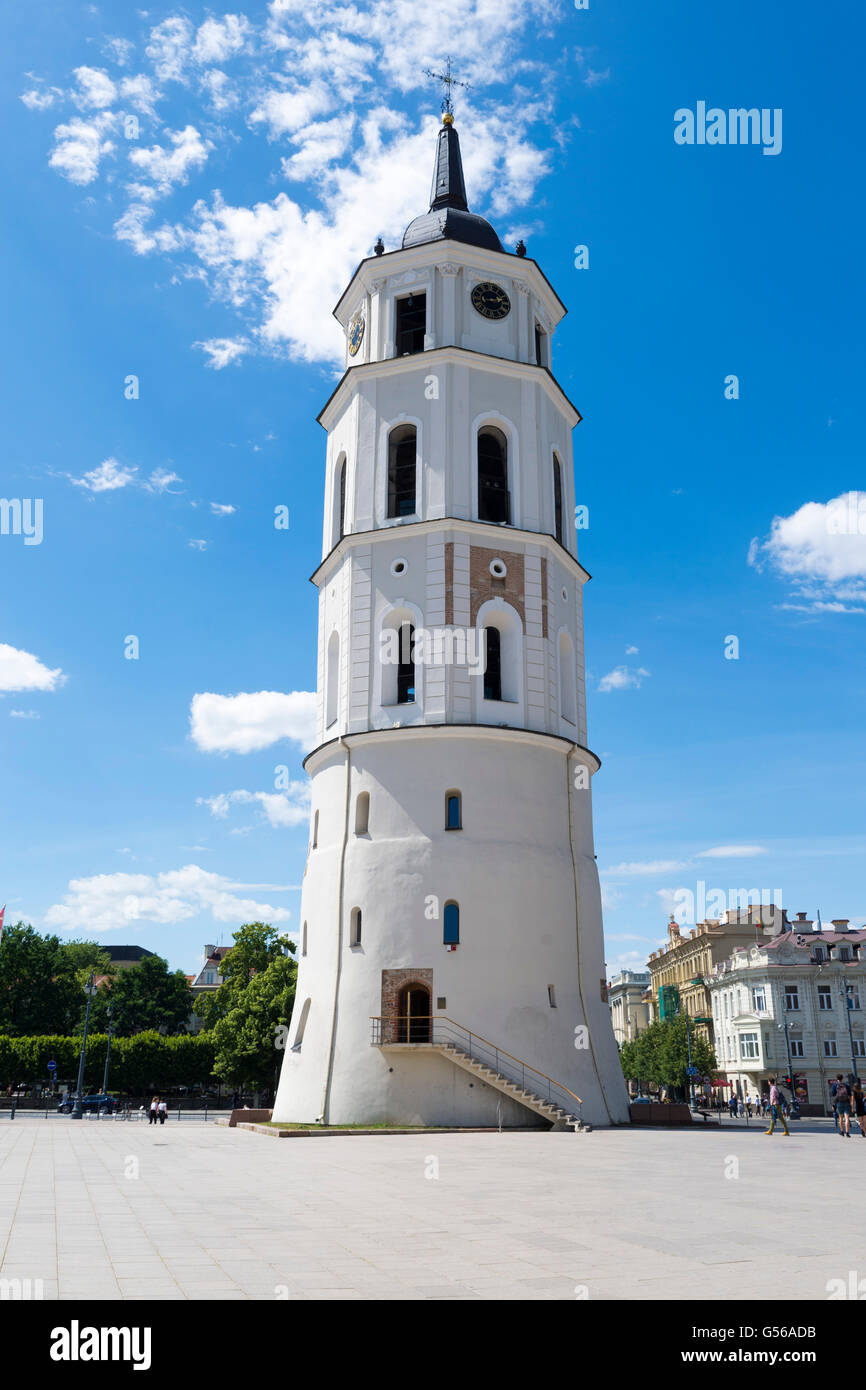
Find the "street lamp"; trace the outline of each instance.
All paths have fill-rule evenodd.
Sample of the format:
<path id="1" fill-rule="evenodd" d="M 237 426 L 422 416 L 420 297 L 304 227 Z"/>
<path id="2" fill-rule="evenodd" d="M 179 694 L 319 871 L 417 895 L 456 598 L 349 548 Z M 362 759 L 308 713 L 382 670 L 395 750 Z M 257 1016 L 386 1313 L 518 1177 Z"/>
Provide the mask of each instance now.
<path id="1" fill-rule="evenodd" d="M 107 1046 L 103 1084 L 103 1095 L 107 1095 L 112 1033 L 112 1027 L 113 1005 L 109 1005 L 107 1016 Z"/>
<path id="2" fill-rule="evenodd" d="M 844 980 L 840 980 L 840 992 L 846 1012 L 846 1017 L 848 1029 L 852 1068 L 851 1077 L 851 1085 L 858 1074 L 854 1051 L 854 1044 L 851 1020 L 851 1011 L 853 1007 L 853 1001 L 852 997 L 849 993 L 847 984 Z"/>
<path id="3" fill-rule="evenodd" d="M 790 1079 L 791 1085 L 791 1114 L 792 1118 L 799 1118 L 799 1107 L 794 1086 L 789 1036 L 787 1018 L 785 1018 L 783 1023 L 777 1024 L 778 1030 L 784 1032 L 787 1060 L 787 1074 Z"/>
<path id="4" fill-rule="evenodd" d="M 70 1117 L 80 1120 L 83 1116 L 82 1092 L 84 1081 L 84 1076 L 86 1057 L 87 1036 L 89 1023 L 89 1015 L 92 998 L 96 991 L 94 984 L 94 974 L 92 971 L 88 984 L 85 988 L 85 993 L 88 995 L 82 1045 L 79 1062 L 79 1068 L 75 1102 Z"/>

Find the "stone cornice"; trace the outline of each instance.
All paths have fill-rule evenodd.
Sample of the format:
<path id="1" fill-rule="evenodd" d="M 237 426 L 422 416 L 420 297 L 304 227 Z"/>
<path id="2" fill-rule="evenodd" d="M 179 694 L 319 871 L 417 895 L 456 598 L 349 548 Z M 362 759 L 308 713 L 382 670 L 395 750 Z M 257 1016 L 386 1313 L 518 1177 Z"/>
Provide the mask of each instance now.
<path id="1" fill-rule="evenodd" d="M 554 327 L 568 311 L 536 261 L 528 257 L 519 257 L 512 253 L 493 251 L 451 240 L 444 240 L 404 249 L 400 248 L 382 255 L 367 258 L 360 263 L 333 310 L 334 317 L 345 328 L 360 296 L 360 292 L 375 293 L 374 282 L 384 277 L 412 270 L 435 269 L 441 264 L 449 266 L 447 273 L 453 273 L 451 267 L 474 269 L 496 276 L 516 277 L 530 282 L 539 298 L 547 308 Z"/>
<path id="2" fill-rule="evenodd" d="M 523 545 L 542 545 L 550 556 L 555 556 L 570 569 L 576 580 L 582 584 L 593 577 L 550 533 L 530 531 L 510 526 L 501 526 L 466 518 L 444 517 L 363 531 L 346 533 L 310 576 L 310 581 L 318 587 L 329 580 L 338 563 L 354 548 L 394 540 L 397 533 L 406 532 L 414 535 L 456 530 L 475 536 L 490 547 L 508 550 L 508 540 L 517 540 Z M 501 547 L 493 545 L 494 541 L 502 541 Z"/>
<path id="3" fill-rule="evenodd" d="M 541 731 L 505 726 L 448 723 L 412 725 L 401 728 L 376 729 L 346 734 L 329 740 L 313 749 L 303 760 L 303 769 L 312 774 L 316 769 L 310 765 L 315 758 L 318 762 L 323 755 L 337 753 L 341 744 L 350 748 L 371 740 L 440 738 L 444 735 L 470 739 L 476 744 L 480 741 L 501 741 L 536 744 L 558 750 L 568 757 L 573 753 L 580 755 L 580 761 L 589 765 L 591 776 L 600 770 L 601 762 L 597 755 L 587 748 L 569 739 Z"/>
<path id="4" fill-rule="evenodd" d="M 554 404 L 564 409 L 570 428 L 574 428 L 582 419 L 580 412 L 564 391 L 548 368 L 531 363 L 525 363 L 453 345 L 444 345 L 404 357 L 387 358 L 367 363 L 354 364 L 348 367 L 317 417 L 318 421 L 326 431 L 330 429 L 335 417 L 358 381 L 377 376 L 397 375 L 408 370 L 423 370 L 428 363 L 432 371 L 433 366 L 451 362 L 463 363 L 485 370 L 483 364 L 489 363 L 489 369 L 499 375 L 521 380 L 537 380 Z"/>

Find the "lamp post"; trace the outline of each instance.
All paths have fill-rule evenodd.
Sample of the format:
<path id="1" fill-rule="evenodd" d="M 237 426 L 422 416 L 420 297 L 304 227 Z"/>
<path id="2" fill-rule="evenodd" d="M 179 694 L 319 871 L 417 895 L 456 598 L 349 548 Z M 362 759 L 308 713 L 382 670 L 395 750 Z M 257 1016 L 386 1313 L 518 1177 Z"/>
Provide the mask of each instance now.
<path id="1" fill-rule="evenodd" d="M 112 1034 L 112 1027 L 113 1005 L 109 1005 L 107 1016 L 107 1046 L 103 1084 L 103 1095 L 107 1095 Z"/>
<path id="2" fill-rule="evenodd" d="M 83 1040 L 79 1061 L 79 1067 L 75 1103 L 70 1117 L 80 1120 L 83 1116 L 82 1092 L 84 1081 L 84 1074 L 86 1058 L 86 1050 L 90 1008 L 93 995 L 96 991 L 94 985 L 94 973 L 92 972 L 88 984 L 85 988 L 85 992 L 88 996 L 87 1001 Z"/>
<path id="3" fill-rule="evenodd" d="M 791 1084 L 791 1110 L 792 1118 L 798 1118 L 799 1114 L 799 1106 L 797 1101 L 793 1078 L 792 1063 L 787 1018 L 782 1023 L 777 1025 L 778 1030 L 784 1032 L 786 1048 L 787 1064 L 787 1075 L 789 1076 Z"/>
<path id="4" fill-rule="evenodd" d="M 840 981 L 840 992 L 845 1009 L 848 1028 L 852 1070 L 851 1075 L 853 1085 L 853 1079 L 858 1075 L 854 1051 L 854 1044 L 851 1020 L 851 1011 L 853 1006 L 853 1002 L 848 990 L 847 984 L 844 979 Z"/>

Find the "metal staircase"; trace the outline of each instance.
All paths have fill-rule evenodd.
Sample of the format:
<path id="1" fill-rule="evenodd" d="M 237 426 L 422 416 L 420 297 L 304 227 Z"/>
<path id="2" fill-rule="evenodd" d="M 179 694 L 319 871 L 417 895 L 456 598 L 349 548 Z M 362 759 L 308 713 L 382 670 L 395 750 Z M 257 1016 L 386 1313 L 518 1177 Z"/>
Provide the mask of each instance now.
<path id="1" fill-rule="evenodd" d="M 500 1047 L 443 1015 L 395 1016 L 372 1018 L 371 1045 L 390 1051 L 435 1051 L 497 1090 L 513 1099 L 547 1121 L 553 1130 L 573 1129 L 577 1132 L 588 1132 L 591 1128 L 581 1120 L 582 1100 L 569 1089 Z"/>

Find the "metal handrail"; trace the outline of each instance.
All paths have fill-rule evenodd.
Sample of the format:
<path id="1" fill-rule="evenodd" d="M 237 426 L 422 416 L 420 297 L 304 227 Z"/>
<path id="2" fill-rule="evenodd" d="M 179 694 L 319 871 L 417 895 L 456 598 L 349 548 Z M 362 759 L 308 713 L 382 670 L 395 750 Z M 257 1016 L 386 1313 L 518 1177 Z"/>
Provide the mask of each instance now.
<path id="1" fill-rule="evenodd" d="M 520 1068 L 521 1085 L 526 1085 L 526 1071 L 547 1083 L 548 1099 L 552 1099 L 550 1088 L 554 1088 L 564 1096 L 570 1097 L 580 1107 L 583 1103 L 581 1098 L 568 1088 L 543 1072 L 487 1039 L 446 1016 L 432 1015 L 399 1015 L 371 1016 L 372 1030 L 371 1045 L 381 1045 L 383 1041 L 383 1024 L 396 1025 L 406 1023 L 406 1044 L 419 1045 L 410 1041 L 409 1035 L 411 1023 L 430 1023 L 430 1038 L 423 1041 L 429 1043 L 435 1041 L 434 1035 L 437 1025 L 446 1025 L 469 1037 L 468 1055 L 472 1056 L 473 1041 L 482 1048 L 494 1054 L 496 1068 L 503 1076 L 509 1074 L 500 1067 L 500 1058 L 505 1058 Z"/>

